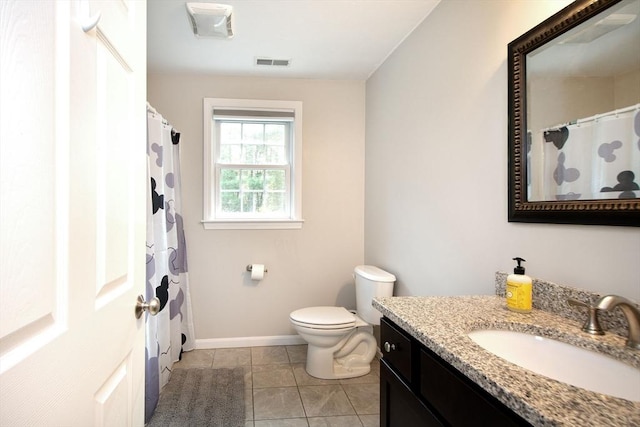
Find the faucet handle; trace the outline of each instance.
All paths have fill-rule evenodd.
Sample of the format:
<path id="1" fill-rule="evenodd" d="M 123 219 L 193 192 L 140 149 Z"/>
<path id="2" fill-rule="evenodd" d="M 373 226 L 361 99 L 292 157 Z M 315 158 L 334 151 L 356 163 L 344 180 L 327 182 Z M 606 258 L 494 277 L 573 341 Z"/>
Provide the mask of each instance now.
<path id="1" fill-rule="evenodd" d="M 575 299 L 569 298 L 567 301 L 569 305 L 576 307 L 587 308 L 589 311 L 587 319 L 582 327 L 583 331 L 593 335 L 604 335 L 604 331 L 599 322 L 598 317 L 598 313 L 599 309 L 592 305 Z"/>

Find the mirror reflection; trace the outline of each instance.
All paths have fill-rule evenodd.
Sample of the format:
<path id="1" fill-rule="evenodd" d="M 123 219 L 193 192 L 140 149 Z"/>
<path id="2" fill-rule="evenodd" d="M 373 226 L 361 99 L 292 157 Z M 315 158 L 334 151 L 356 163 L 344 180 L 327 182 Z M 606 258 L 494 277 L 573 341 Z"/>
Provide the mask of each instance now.
<path id="1" fill-rule="evenodd" d="M 528 201 L 538 201 L 622 199 L 640 199 L 640 0 L 624 0 L 526 55 L 527 187 Z"/>

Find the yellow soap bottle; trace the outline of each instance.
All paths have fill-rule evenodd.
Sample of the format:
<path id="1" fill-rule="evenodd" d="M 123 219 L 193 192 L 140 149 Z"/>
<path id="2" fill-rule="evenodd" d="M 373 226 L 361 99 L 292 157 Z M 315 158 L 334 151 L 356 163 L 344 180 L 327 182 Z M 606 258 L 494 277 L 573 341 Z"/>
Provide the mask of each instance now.
<path id="1" fill-rule="evenodd" d="M 527 261 L 519 257 L 513 258 L 519 265 L 514 268 L 514 274 L 507 275 L 506 290 L 507 308 L 510 310 L 521 313 L 529 313 L 532 308 L 532 279 L 524 274 L 525 272 L 525 268 L 521 266 L 521 262 Z"/>

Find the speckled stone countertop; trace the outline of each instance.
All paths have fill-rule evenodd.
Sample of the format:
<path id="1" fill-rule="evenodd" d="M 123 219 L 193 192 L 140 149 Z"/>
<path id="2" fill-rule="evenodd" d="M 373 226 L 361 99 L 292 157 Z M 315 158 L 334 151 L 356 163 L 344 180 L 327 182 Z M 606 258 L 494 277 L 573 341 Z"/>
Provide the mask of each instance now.
<path id="1" fill-rule="evenodd" d="M 534 426 L 640 426 L 640 404 L 623 399 L 600 394 L 559 382 L 537 374 L 506 361 L 483 349 L 468 337 L 468 332 L 478 329 L 502 329 L 532 333 L 605 353 L 636 367 L 640 368 L 640 352 L 626 347 L 624 337 L 611 333 L 601 336 L 592 336 L 581 331 L 581 322 L 561 316 L 556 313 L 534 308 L 531 313 L 521 314 L 506 310 L 504 297 L 495 296 L 416 297 L 379 297 L 374 299 L 373 306 L 379 310 L 388 318 Z"/>

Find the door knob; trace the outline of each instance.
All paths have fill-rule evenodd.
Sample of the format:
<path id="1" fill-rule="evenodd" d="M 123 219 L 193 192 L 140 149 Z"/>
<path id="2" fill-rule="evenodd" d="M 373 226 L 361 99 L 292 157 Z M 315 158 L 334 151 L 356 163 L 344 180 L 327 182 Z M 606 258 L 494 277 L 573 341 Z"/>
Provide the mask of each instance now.
<path id="1" fill-rule="evenodd" d="M 139 319 L 144 311 L 148 311 L 150 315 L 155 315 L 159 312 L 160 308 L 160 300 L 156 297 L 152 298 L 149 303 L 145 302 L 143 295 L 139 295 L 137 299 L 135 310 L 135 314 L 137 319 Z"/>
<path id="2" fill-rule="evenodd" d="M 396 345 L 394 344 L 390 344 L 389 342 L 385 342 L 384 344 L 384 348 L 387 353 L 391 352 L 396 350 Z"/>

